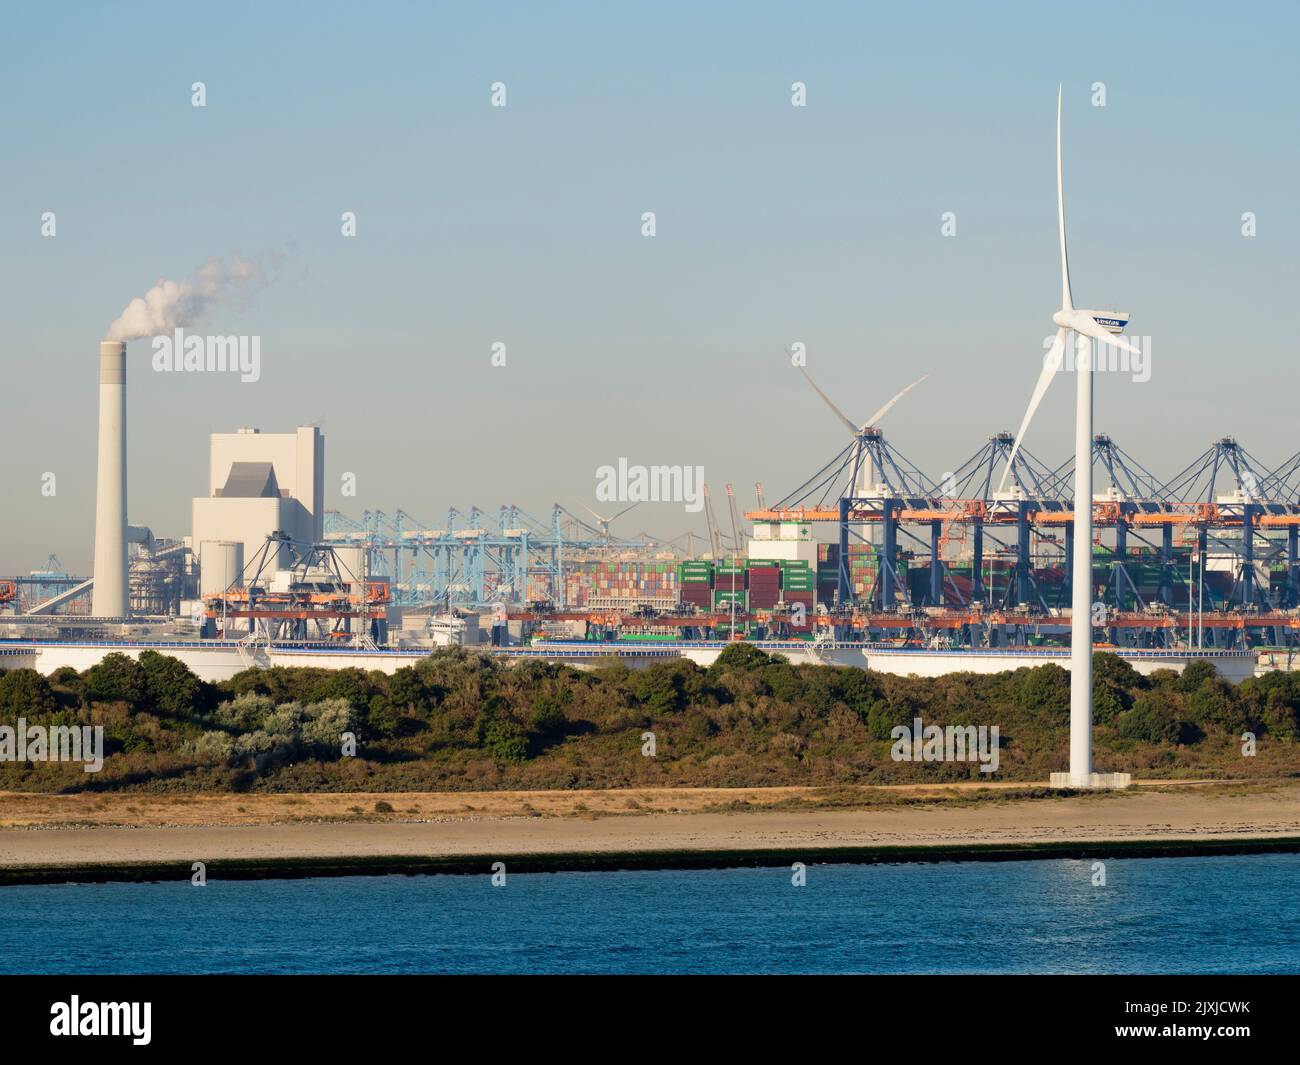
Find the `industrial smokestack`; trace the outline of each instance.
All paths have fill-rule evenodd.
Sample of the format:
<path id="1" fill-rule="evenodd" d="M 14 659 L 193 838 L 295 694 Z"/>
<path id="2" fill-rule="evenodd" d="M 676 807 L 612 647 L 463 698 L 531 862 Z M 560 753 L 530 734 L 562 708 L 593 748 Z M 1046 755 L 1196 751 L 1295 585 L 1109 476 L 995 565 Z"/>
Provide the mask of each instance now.
<path id="1" fill-rule="evenodd" d="M 119 340 L 105 340 L 100 343 L 99 368 L 99 422 L 95 549 L 92 613 L 98 617 L 125 617 L 128 613 L 128 597 L 126 541 L 127 537 L 126 402 L 126 378 L 125 343 Z"/>

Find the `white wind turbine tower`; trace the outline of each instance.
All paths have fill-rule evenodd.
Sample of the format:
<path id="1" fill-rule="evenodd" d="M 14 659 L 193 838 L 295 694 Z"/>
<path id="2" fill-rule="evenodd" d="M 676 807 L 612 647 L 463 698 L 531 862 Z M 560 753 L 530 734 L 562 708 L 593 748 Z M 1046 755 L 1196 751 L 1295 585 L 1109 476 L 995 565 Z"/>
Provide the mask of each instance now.
<path id="1" fill-rule="evenodd" d="M 1062 277 L 1062 305 L 1052 318 L 1058 329 L 1010 453 L 1000 488 L 1005 488 L 1007 477 L 1033 416 L 1054 376 L 1060 371 L 1068 335 L 1073 332 L 1080 338 L 1076 343 L 1076 400 L 1074 534 L 1072 567 L 1070 745 L 1069 773 L 1051 773 L 1052 787 L 1126 788 L 1131 782 L 1130 774 L 1097 774 L 1092 772 L 1092 600 L 1092 534 L 1093 340 L 1112 345 L 1136 355 L 1139 351 L 1117 335 L 1128 322 L 1128 313 L 1076 309 L 1072 301 L 1065 231 L 1061 144 L 1061 118 L 1062 90 L 1058 87 L 1057 140 L 1057 186 L 1059 242 Z"/>

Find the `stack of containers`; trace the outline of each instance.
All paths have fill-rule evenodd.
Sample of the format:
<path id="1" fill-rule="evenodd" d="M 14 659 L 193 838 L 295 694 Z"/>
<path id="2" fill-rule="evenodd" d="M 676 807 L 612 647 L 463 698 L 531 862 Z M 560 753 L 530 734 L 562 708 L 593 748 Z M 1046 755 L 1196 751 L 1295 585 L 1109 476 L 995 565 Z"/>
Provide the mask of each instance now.
<path id="1" fill-rule="evenodd" d="M 668 609 L 678 600 L 678 572 L 672 564 L 652 561 L 587 561 L 569 563 L 565 568 L 565 588 L 566 602 L 573 606 L 597 605 L 602 606 L 647 602 Z"/>
<path id="2" fill-rule="evenodd" d="M 707 611 L 711 605 L 711 590 L 713 579 L 713 564 L 705 560 L 681 562 L 677 568 L 677 573 L 680 602 L 685 605 L 692 605 Z"/>
<path id="3" fill-rule="evenodd" d="M 751 562 L 747 569 L 748 579 L 749 602 L 752 609 L 770 609 L 778 604 L 780 593 L 780 568 L 776 563 L 760 562 Z"/>
<path id="4" fill-rule="evenodd" d="M 593 564 L 584 562 L 566 564 L 564 572 L 565 601 L 568 606 L 575 607 L 583 607 L 587 605 L 593 579 Z"/>
<path id="5" fill-rule="evenodd" d="M 788 561 L 782 560 L 780 564 L 783 591 L 815 592 L 815 576 L 808 563 L 802 560 Z"/>
<path id="6" fill-rule="evenodd" d="M 874 588 L 879 568 L 879 558 L 872 546 L 864 543 L 849 544 L 849 584 L 854 595 L 860 597 L 871 593 Z"/>
<path id="7" fill-rule="evenodd" d="M 871 544 L 856 542 L 848 545 L 848 575 L 850 591 L 856 597 L 864 596 L 872 590 L 878 569 L 878 555 Z M 816 577 L 818 597 L 822 602 L 831 602 L 838 589 L 840 561 L 839 544 L 819 544 Z"/>
<path id="8" fill-rule="evenodd" d="M 671 566 L 661 562 L 621 561 L 597 563 L 594 591 L 603 599 L 634 601 L 646 599 L 669 599 L 675 601 L 677 597 L 676 574 Z"/>
<path id="9" fill-rule="evenodd" d="M 816 595 L 815 574 L 805 561 L 781 562 L 782 578 L 782 598 L 787 607 L 794 608 L 801 605 L 803 609 L 804 624 L 790 626 L 794 633 L 811 633 L 813 629 Z"/>
<path id="10" fill-rule="evenodd" d="M 816 573 L 817 597 L 819 601 L 829 604 L 834 602 L 838 591 L 839 569 L 839 545 L 823 543 L 818 545 L 818 557 Z"/>
<path id="11" fill-rule="evenodd" d="M 715 609 L 746 611 L 746 571 L 744 562 L 728 561 L 720 564 L 715 568 L 714 579 L 713 605 Z"/>

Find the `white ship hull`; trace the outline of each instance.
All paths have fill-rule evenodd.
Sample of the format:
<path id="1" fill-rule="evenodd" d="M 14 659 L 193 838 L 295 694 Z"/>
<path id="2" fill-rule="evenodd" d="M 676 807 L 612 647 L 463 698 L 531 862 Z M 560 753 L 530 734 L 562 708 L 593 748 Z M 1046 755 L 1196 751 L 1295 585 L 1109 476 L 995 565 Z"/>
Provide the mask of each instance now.
<path id="1" fill-rule="evenodd" d="M 368 650 L 345 648 L 263 647 L 251 648 L 220 641 L 184 642 L 35 642 L 0 643 L 0 669 L 32 668 L 47 676 L 66 665 L 83 672 L 114 651 L 136 657 L 146 648 L 180 659 L 203 681 L 224 681 L 245 669 L 274 667 L 357 668 L 391 673 L 428 655 L 426 649 Z M 957 672 L 988 674 L 1053 663 L 1069 669 L 1069 649 L 974 649 L 952 650 L 903 649 L 862 643 L 790 641 L 754 641 L 761 650 L 786 656 L 793 664 L 816 664 L 863 668 L 893 675 L 931 677 Z M 536 658 L 562 662 L 580 668 L 592 668 L 614 655 L 633 668 L 683 657 L 703 667 L 711 665 L 729 644 L 721 641 L 687 641 L 647 644 L 549 641 L 532 647 L 483 649 L 508 660 Z M 1235 684 L 1254 674 L 1256 655 L 1250 651 L 1121 651 L 1117 654 L 1145 676 L 1159 669 L 1182 670 L 1190 661 L 1208 660 L 1225 679 Z"/>

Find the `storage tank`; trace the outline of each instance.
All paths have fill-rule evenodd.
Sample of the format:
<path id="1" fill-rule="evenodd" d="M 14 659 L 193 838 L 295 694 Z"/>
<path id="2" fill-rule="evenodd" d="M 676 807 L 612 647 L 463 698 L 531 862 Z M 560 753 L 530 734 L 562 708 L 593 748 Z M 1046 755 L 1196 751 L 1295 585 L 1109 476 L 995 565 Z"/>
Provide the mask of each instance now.
<path id="1" fill-rule="evenodd" d="M 244 545 L 239 541 L 223 541 L 205 540 L 200 543 L 200 597 L 219 595 L 232 586 L 243 587 Z"/>

